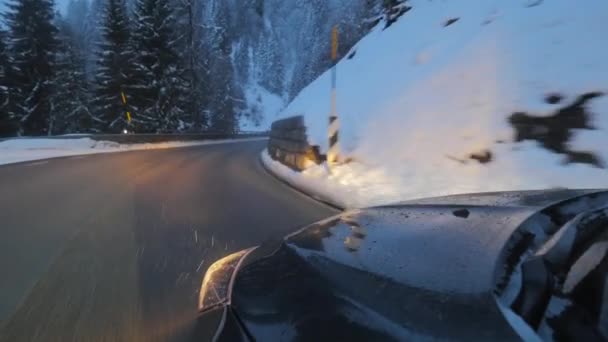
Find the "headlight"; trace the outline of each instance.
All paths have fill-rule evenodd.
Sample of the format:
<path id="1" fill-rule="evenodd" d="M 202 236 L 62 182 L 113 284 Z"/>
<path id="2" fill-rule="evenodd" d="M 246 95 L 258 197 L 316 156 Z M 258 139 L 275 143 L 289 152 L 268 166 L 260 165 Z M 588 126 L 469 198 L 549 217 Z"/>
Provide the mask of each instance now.
<path id="1" fill-rule="evenodd" d="M 249 253 L 256 247 L 237 252 L 221 259 L 212 264 L 208 269 L 204 277 L 199 295 L 199 310 L 203 311 L 215 306 L 223 304 L 229 304 L 232 286 L 234 281 L 234 276 L 236 271 L 239 267 L 241 262 Z"/>

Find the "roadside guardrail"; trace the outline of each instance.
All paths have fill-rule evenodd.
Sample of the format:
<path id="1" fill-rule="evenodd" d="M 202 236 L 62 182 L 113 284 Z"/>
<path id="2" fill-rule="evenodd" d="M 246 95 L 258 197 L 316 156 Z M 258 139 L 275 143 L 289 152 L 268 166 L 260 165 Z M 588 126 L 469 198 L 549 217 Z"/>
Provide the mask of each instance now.
<path id="1" fill-rule="evenodd" d="M 274 159 L 295 170 L 300 171 L 306 168 L 311 162 L 319 164 L 326 158 L 320 154 L 318 146 L 313 146 L 309 145 L 303 116 L 296 116 L 276 121 L 272 124 L 268 144 L 268 154 Z"/>

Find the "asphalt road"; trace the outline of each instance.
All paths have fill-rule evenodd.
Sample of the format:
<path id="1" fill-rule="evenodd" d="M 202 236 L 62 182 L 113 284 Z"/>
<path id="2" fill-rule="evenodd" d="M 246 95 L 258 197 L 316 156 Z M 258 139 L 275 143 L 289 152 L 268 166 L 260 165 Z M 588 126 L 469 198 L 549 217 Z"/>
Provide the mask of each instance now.
<path id="1" fill-rule="evenodd" d="M 266 142 L 256 141 L 161 150 L 130 152 L 72 157 L 0 166 L 0 341 L 124 341 L 187 340 L 195 320 L 198 292 L 204 272 L 212 262 L 228 254 L 260 243 L 269 238 L 279 238 L 300 227 L 336 213 L 327 207 L 294 191 L 267 174 L 257 159 Z"/>

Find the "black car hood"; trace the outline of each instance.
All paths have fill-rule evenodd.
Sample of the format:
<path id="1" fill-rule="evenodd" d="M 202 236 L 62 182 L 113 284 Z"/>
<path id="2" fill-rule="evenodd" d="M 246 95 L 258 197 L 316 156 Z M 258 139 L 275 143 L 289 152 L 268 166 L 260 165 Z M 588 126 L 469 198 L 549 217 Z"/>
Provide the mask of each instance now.
<path id="1" fill-rule="evenodd" d="M 421 340 L 450 339 L 517 340 L 519 336 L 506 319 L 496 299 L 495 291 L 506 276 L 509 265 L 509 241 L 523 225 L 538 225 L 540 230 L 544 224 L 575 211 L 592 206 L 599 196 L 605 205 L 606 194 L 593 190 L 555 190 L 482 194 L 445 197 L 408 202 L 399 205 L 351 211 L 310 226 L 289 236 L 277 246 L 263 246 L 250 255 L 236 277 L 232 305 L 240 320 L 256 340 Z"/>

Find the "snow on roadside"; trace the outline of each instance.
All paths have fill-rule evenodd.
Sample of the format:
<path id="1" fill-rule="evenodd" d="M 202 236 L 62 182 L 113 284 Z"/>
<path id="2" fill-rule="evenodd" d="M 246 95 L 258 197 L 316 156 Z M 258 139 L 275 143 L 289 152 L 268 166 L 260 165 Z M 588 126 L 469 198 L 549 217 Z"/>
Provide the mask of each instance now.
<path id="1" fill-rule="evenodd" d="M 479 0 L 441 1 L 410 0 L 412 9 L 385 31 L 381 23 L 352 49 L 357 52 L 352 59 L 344 59 L 338 65 L 338 110 L 341 122 L 341 144 L 345 155 L 355 162 L 336 167 L 330 175 L 322 165 L 298 175 L 289 175 L 291 182 L 310 184 L 350 207 L 369 206 L 423 197 L 469 192 L 551 188 L 555 187 L 588 188 L 608 187 L 608 34 L 608 1 L 573 2 L 569 0 L 543 1 L 533 7 L 526 1 Z M 575 127 L 567 132 L 554 132 L 556 136 L 572 134 L 571 139 L 563 143 L 564 148 L 574 152 L 590 152 L 602 162 L 604 168 L 587 163 L 568 163 L 569 155 L 543 147 L 539 139 L 514 142 L 516 131 L 509 121 L 514 112 L 522 112 L 533 119 L 551 117 L 575 102 L 578 97 L 589 92 L 604 93 L 585 104 L 594 129 Z M 328 71 L 302 91 L 282 113 L 283 117 L 300 114 L 305 116 L 310 142 L 326 150 L 330 75 Z M 486 151 L 492 153 L 489 161 L 480 164 L 470 155 Z M 559 103 L 550 103 L 545 97 L 553 92 L 563 97 Z M 459 19 L 446 27 L 448 19 Z"/>
<path id="2" fill-rule="evenodd" d="M 300 173 L 295 171 L 271 158 L 267 150 L 263 150 L 261 157 L 262 163 L 273 173 L 283 180 L 298 189 L 321 200 L 342 208 L 358 208 L 367 206 L 371 203 L 377 202 L 381 203 L 386 199 L 395 196 L 389 196 L 389 192 L 383 190 L 391 190 L 381 188 L 378 183 L 373 170 L 368 170 L 355 164 L 342 166 L 337 170 L 333 170 L 331 175 L 326 165 L 318 165 L 309 168 Z"/>
<path id="3" fill-rule="evenodd" d="M 90 138 L 68 139 L 26 138 L 18 138 L 0 141 L 0 165 L 28 161 L 53 158 L 58 157 L 107 153 L 141 150 L 162 149 L 192 146 L 231 143 L 264 139 L 266 138 L 259 138 L 228 140 L 190 141 L 181 141 L 154 143 L 128 144 L 121 144 L 109 141 L 97 141 Z"/>
<path id="4" fill-rule="evenodd" d="M 438 171 L 433 164 L 403 169 L 366 164 L 356 161 L 329 169 L 326 164 L 312 166 L 302 172 L 296 172 L 272 159 L 266 150 L 262 154 L 262 163 L 275 174 L 290 184 L 306 193 L 343 208 L 350 209 L 392 204 L 411 199 L 465 193 L 518 190 L 538 190 L 561 187 L 555 184 L 576 183 L 576 188 L 595 188 L 608 186 L 608 171 L 601 169 L 590 169 L 585 165 L 560 166 L 559 157 L 553 156 L 533 148 L 532 144 L 525 143 L 529 151 L 519 154 L 521 164 L 514 166 L 512 160 L 499 160 L 490 165 L 473 164 L 463 170 L 457 163 L 448 164 L 449 168 Z M 526 159 L 538 161 L 536 165 L 526 165 Z M 542 174 L 545 178 L 525 174 Z M 500 148 L 499 152 L 508 152 L 508 149 Z M 443 174 L 454 175 L 448 178 Z"/>

